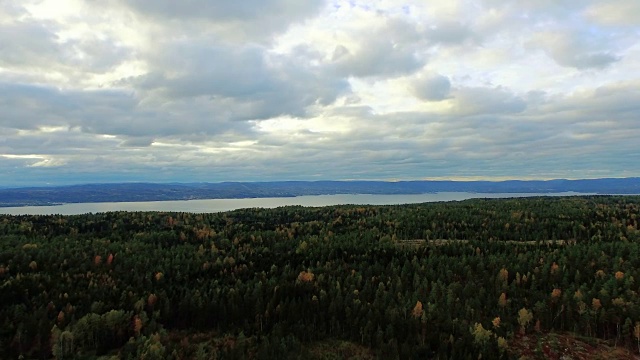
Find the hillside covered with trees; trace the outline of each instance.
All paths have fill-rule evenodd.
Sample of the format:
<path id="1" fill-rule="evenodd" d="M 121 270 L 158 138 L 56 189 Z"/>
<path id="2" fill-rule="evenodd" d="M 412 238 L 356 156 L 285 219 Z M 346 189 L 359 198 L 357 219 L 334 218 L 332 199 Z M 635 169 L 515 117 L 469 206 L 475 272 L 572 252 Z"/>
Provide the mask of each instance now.
<path id="1" fill-rule="evenodd" d="M 383 181 L 291 181 L 257 182 L 189 183 L 174 183 L 168 184 L 146 183 L 83 184 L 79 185 L 44 187 L 0 188 L 0 207 L 51 205 L 70 203 L 133 202 L 179 200 L 289 197 L 316 195 L 355 194 L 420 194 L 444 192 L 509 193 L 532 193 L 536 194 L 574 192 L 585 194 L 640 194 L 640 178 L 583 179 L 577 180 L 519 180 L 497 181 L 399 181 L 395 182 Z"/>
<path id="2" fill-rule="evenodd" d="M 285 207 L 274 209 L 248 209 L 210 214 L 139 212 L 117 212 L 69 216 L 0 216 L 0 358 L 38 358 L 207 359 L 254 359 L 375 357 L 389 359 L 436 358 L 472 359 L 511 358 L 560 358 L 564 347 L 542 344 L 523 355 L 522 344 L 539 336 L 571 336 L 592 344 L 601 344 L 638 354 L 640 346 L 640 246 L 640 196 L 587 196 L 583 197 L 500 199 L 390 206 Z M 339 344 L 352 344 L 341 354 Z M 363 349 L 361 354 L 347 353 L 355 348 Z"/>

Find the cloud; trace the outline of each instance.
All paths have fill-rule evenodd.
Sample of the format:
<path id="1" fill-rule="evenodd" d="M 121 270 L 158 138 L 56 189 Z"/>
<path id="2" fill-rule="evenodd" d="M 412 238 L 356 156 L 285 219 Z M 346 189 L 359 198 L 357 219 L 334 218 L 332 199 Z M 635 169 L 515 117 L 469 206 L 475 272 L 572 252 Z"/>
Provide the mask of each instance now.
<path id="1" fill-rule="evenodd" d="M 196 18 L 202 18 L 227 22 L 236 21 L 248 22 L 265 17 L 274 17 L 279 18 L 286 22 L 290 22 L 301 17 L 305 17 L 315 14 L 324 3 L 321 1 L 313 0 L 302 3 L 292 0 L 279 0 L 245 1 L 241 3 L 237 3 L 220 0 L 191 0 L 179 3 L 169 0 L 124 0 L 121 2 L 142 13 L 182 20 Z"/>
<path id="2" fill-rule="evenodd" d="M 54 30 L 50 29 L 51 25 L 30 21 L 23 22 L 15 22 L 1 26 L 4 31 L 0 31 L 0 42 L 3 55 L 0 59 L 0 65 L 7 66 L 42 66 L 48 64 L 55 63 L 56 59 L 62 59 L 64 50 L 57 43 L 58 39 Z"/>
<path id="3" fill-rule="evenodd" d="M 570 32 L 543 32 L 536 34 L 530 44 L 532 46 L 537 46 L 541 48 L 560 66 L 571 67 L 579 69 L 587 69 L 591 68 L 600 69 L 604 68 L 620 60 L 620 57 L 607 48 L 609 46 L 607 37 L 601 34 L 595 34 L 587 32 Z"/>
<path id="4" fill-rule="evenodd" d="M 572 2 L 549 0 L 520 0 L 516 2 L 505 0 L 482 0 L 483 5 L 488 9 L 506 9 L 517 17 L 517 23 L 532 21 L 545 21 L 552 20 L 556 21 L 561 20 L 565 20 L 578 13 L 595 1 L 593 0 L 586 0 L 578 2 Z"/>
<path id="5" fill-rule="evenodd" d="M 197 102 L 207 104 L 214 119 L 227 120 L 244 120 L 265 119 L 281 115 L 306 116 L 306 108 L 317 103 L 327 105 L 335 101 L 338 96 L 349 91 L 349 83 L 343 79 L 324 75 L 321 70 L 307 65 L 310 60 L 302 50 L 290 57 L 285 57 L 269 53 L 264 47 L 253 45 L 234 47 L 216 44 L 190 43 L 177 42 L 166 44 L 161 53 L 157 54 L 152 70 L 144 75 L 127 81 L 148 96 L 160 96 L 165 103 L 178 102 L 190 102 L 189 98 L 204 97 Z"/>
<path id="6" fill-rule="evenodd" d="M 3 70 L 0 76 L 0 80 L 11 78 L 23 82 L 32 82 L 42 84 L 69 85 L 74 83 L 91 82 L 105 74 L 116 70 L 135 56 L 131 46 L 120 41 L 108 32 L 94 31 L 83 28 L 82 32 L 70 31 L 65 20 L 39 19 L 35 17 L 22 7 L 7 8 L 6 3 L 0 13 L 0 48 L 3 54 L 0 58 L 0 66 Z M 1 20 L 3 12 L 10 13 L 4 21 Z"/>
<path id="7" fill-rule="evenodd" d="M 0 126 L 4 126 L 21 129 L 33 129 L 43 126 L 58 126 L 79 127 L 89 129 L 97 127 L 107 128 L 117 126 L 118 122 L 130 121 L 129 114 L 136 108 L 136 99 L 132 97 L 130 93 L 110 89 L 85 91 L 71 90 L 62 90 L 48 86 L 24 84 L 9 84 L 0 82 L 0 105 L 8 110 L 0 113 Z"/>
<path id="8" fill-rule="evenodd" d="M 586 17 L 590 20 L 602 25 L 618 27 L 625 26 L 636 26 L 640 25 L 640 3 L 635 1 L 619 0 L 608 1 L 596 3 L 588 7 L 584 12 Z"/>
<path id="9" fill-rule="evenodd" d="M 65 165 L 66 163 L 65 161 L 60 159 L 45 158 L 41 160 L 29 165 L 29 167 L 59 167 Z"/>
<path id="10" fill-rule="evenodd" d="M 125 137 L 125 138 L 119 145 L 120 147 L 124 147 L 141 148 L 148 147 L 152 145 L 154 141 L 154 138 L 150 137 Z"/>
<path id="11" fill-rule="evenodd" d="M 455 90 L 452 95 L 453 99 L 453 109 L 456 114 L 463 115 L 486 115 L 508 113 L 519 113 L 525 111 L 527 104 L 521 97 L 506 89 L 501 87 L 490 88 L 480 87 L 464 87 Z"/>
<path id="12" fill-rule="evenodd" d="M 437 3 L 357 0 L 313 1 L 271 0 L 263 2 L 186 1 L 112 0 L 102 3 L 63 0 L 0 2 L 0 184 L 91 182 L 107 180 L 154 181 L 205 181 L 310 179 L 367 179 L 445 177 L 517 178 L 526 177 L 640 176 L 640 168 L 631 160 L 639 157 L 637 144 L 640 89 L 637 34 L 639 30 L 634 2 L 589 0 L 583 2 L 483 0 L 479 2 L 455 1 Z"/>
<path id="13" fill-rule="evenodd" d="M 116 0 L 123 5 L 135 11 L 139 16 L 152 18 L 152 21 L 164 22 L 169 21 L 175 24 L 183 24 L 194 25 L 194 21 L 206 25 L 206 28 L 216 31 L 230 38 L 251 39 L 261 39 L 285 30 L 292 24 L 303 20 L 317 14 L 323 7 L 325 1 L 319 0 L 300 1 L 292 0 L 251 0 L 239 2 L 220 0 L 193 0 L 177 2 L 170 0 Z"/>
<path id="14" fill-rule="evenodd" d="M 462 43 L 467 40 L 472 39 L 476 36 L 469 26 L 455 21 L 451 21 L 449 22 L 443 22 L 439 24 L 431 26 L 427 31 L 427 35 L 430 40 L 435 43 L 454 44 Z"/>
<path id="15" fill-rule="evenodd" d="M 436 74 L 431 74 L 417 79 L 414 84 L 414 91 L 417 97 L 429 101 L 440 101 L 448 98 L 451 90 L 451 84 L 448 78 L 442 75 Z"/>
<path id="16" fill-rule="evenodd" d="M 264 48 L 257 46 L 235 47 L 197 42 L 168 42 L 154 55 L 151 72 L 132 80 L 133 85 L 145 90 L 160 89 L 164 91 L 168 97 L 191 97 L 204 95 L 228 97 L 245 97 L 260 92 L 266 91 L 275 79 L 267 67 Z"/>
<path id="17" fill-rule="evenodd" d="M 64 165 L 67 163 L 62 159 L 58 159 L 50 156 L 29 154 L 29 155 L 0 154 L 0 158 L 23 162 L 27 167 L 59 167 Z"/>
<path id="18" fill-rule="evenodd" d="M 376 25 L 374 29 L 368 28 L 359 30 L 351 40 L 351 44 L 347 46 L 340 44 L 336 45 L 331 56 L 332 66 L 337 75 L 361 77 L 377 76 L 386 77 L 412 73 L 426 64 L 426 57 L 419 51 L 425 40 L 420 34 L 415 25 L 401 20 L 390 18 L 381 18 L 381 25 Z"/>

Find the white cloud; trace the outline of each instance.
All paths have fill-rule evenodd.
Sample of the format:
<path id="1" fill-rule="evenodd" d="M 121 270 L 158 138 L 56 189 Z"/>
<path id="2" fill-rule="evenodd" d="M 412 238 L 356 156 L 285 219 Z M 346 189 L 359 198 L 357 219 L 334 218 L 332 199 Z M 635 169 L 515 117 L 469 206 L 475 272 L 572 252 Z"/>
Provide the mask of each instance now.
<path id="1" fill-rule="evenodd" d="M 584 12 L 587 18 L 597 23 L 604 25 L 617 27 L 624 26 L 636 26 L 640 25 L 640 2 L 627 0 L 609 0 L 607 1 L 602 1 L 587 8 Z"/>
<path id="2" fill-rule="evenodd" d="M 402 178 L 467 177 L 481 178 L 578 177 L 596 173 L 605 176 L 640 175 L 640 167 L 627 159 L 637 157 L 640 70 L 638 38 L 640 27 L 636 2 L 624 0 L 553 1 L 463 0 L 444 1 L 349 0 L 313 1 L 273 0 L 259 2 L 114 0 L 97 3 L 75 0 L 0 1 L 0 185 L 40 181 L 45 176 L 52 182 L 98 181 L 107 174 L 113 180 L 194 181 L 332 178 Z"/>
<path id="3" fill-rule="evenodd" d="M 47 158 L 43 159 L 27 166 L 32 167 L 57 167 L 65 165 L 67 163 L 63 160 L 59 159 Z"/>

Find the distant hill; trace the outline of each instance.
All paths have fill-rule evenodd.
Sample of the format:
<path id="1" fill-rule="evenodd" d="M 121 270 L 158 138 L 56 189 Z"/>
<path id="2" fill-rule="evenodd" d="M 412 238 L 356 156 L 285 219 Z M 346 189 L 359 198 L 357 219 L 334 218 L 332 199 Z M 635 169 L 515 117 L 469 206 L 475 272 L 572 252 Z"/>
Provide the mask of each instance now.
<path id="1" fill-rule="evenodd" d="M 374 181 L 296 181 L 197 183 L 172 183 L 168 184 L 144 183 L 91 184 L 51 187 L 39 187 L 0 189 L 0 207 L 40 205 L 51 205 L 68 203 L 115 202 L 130 202 L 203 199 L 289 197 L 309 195 L 356 194 L 417 194 L 443 192 L 508 193 L 546 193 L 569 192 L 605 194 L 640 194 L 640 178 L 606 178 L 604 179 L 528 181 L 515 180 L 494 182 L 490 181 L 402 181 L 396 182 Z"/>

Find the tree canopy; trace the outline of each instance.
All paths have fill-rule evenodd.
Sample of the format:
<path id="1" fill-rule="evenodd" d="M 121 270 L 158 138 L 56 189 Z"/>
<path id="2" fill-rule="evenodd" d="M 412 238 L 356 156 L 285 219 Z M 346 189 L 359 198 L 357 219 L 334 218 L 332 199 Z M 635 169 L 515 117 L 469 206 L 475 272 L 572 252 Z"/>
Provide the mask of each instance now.
<path id="1" fill-rule="evenodd" d="M 208 214 L 148 212 L 115 212 L 72 216 L 0 215 L 0 357 L 67 358 L 109 355 L 121 358 L 298 358 L 310 350 L 302 345 L 328 339 L 348 340 L 371 349 L 379 358 L 434 358 L 510 358 L 511 344 L 524 334 L 543 332 L 565 332 L 610 341 L 633 350 L 640 340 L 640 303 L 638 299 L 640 270 L 639 196 L 590 196 L 557 198 L 479 199 L 456 202 L 387 206 L 284 207 L 275 209 L 250 209 Z"/>

